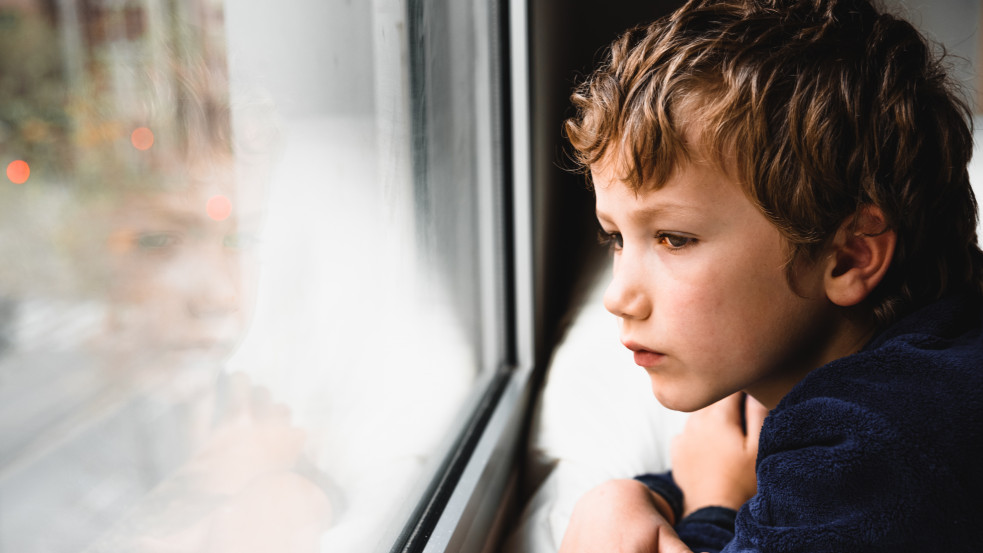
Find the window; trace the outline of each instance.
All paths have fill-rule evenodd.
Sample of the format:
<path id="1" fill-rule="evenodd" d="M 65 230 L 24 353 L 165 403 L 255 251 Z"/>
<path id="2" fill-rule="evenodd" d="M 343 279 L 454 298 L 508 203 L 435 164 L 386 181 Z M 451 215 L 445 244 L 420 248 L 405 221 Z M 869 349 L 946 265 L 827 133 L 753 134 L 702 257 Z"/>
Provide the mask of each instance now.
<path id="1" fill-rule="evenodd" d="M 477 482 L 504 482 L 509 466 L 489 469 L 488 459 L 513 447 L 525 391 L 526 295 L 513 232 L 524 233 L 522 195 L 512 184 L 505 6 L 476 1 L 424 0 L 225 2 L 218 0 L 5 0 L 0 3 L 0 200 L 0 469 L 0 551 L 357 551 L 420 550 L 433 530 L 492 518 L 496 502 L 480 501 Z M 452 521 L 437 521 L 446 503 L 464 502 Z"/>

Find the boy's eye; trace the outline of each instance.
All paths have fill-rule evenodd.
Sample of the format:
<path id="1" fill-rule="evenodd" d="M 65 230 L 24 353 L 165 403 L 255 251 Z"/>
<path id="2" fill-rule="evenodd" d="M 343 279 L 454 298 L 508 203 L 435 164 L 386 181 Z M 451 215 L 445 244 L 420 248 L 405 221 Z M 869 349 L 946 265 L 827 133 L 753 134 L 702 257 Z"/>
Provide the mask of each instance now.
<path id="1" fill-rule="evenodd" d="M 136 236 L 136 243 L 139 248 L 146 251 L 161 251 L 178 244 L 179 240 L 178 236 L 170 233 L 145 233 Z"/>
<path id="2" fill-rule="evenodd" d="M 696 239 L 690 237 L 667 233 L 659 233 L 657 236 L 660 244 L 665 246 L 669 249 L 674 250 L 682 249 L 695 243 Z"/>
<path id="3" fill-rule="evenodd" d="M 609 233 L 603 230 L 599 230 L 598 235 L 598 239 L 599 243 L 614 250 L 620 250 L 623 246 L 623 236 L 619 233 Z"/>

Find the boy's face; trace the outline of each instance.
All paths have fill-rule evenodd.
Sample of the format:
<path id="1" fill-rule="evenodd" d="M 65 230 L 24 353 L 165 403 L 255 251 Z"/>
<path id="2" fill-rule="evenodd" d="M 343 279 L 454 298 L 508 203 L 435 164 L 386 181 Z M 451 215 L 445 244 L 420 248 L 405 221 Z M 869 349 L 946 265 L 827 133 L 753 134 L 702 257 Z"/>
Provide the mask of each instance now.
<path id="1" fill-rule="evenodd" d="M 109 232 L 105 245 L 106 257 L 104 262 L 109 270 L 109 313 L 115 354 L 130 362 L 129 370 L 140 369 L 157 373 L 149 376 L 182 375 L 198 384 L 210 383 L 219 364 L 229 355 L 242 334 L 250 312 L 255 266 L 250 245 L 256 234 L 254 229 L 256 208 L 241 200 L 231 169 L 224 165 L 205 175 L 200 175 L 174 191 L 135 193 L 118 198 L 103 217 Z"/>
<path id="2" fill-rule="evenodd" d="M 836 315 L 824 291 L 822 264 L 797 267 L 796 292 L 791 289 L 785 274 L 786 251 L 783 238 L 741 191 L 736 182 L 707 163 L 695 162 L 683 165 L 661 189 L 644 189 L 636 194 L 617 178 L 619 173 L 603 162 L 592 168 L 597 214 L 603 231 L 613 235 L 614 275 L 604 297 L 605 307 L 619 318 L 622 344 L 635 351 L 634 360 L 648 371 L 655 396 L 668 408 L 684 411 L 697 410 L 742 389 L 771 407 L 808 371 L 845 353 L 838 346 Z"/>

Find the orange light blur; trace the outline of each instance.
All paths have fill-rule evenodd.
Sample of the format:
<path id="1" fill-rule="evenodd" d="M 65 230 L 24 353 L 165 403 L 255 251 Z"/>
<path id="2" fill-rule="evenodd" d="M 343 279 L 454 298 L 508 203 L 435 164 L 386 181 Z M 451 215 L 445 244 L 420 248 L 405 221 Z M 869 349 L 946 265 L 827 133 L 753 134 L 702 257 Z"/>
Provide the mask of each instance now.
<path id="1" fill-rule="evenodd" d="M 215 195 L 209 199 L 206 206 L 206 210 L 209 217 L 216 221 L 222 221 L 229 217 L 232 211 L 232 205 L 230 200 L 224 195 Z"/>
<path id="2" fill-rule="evenodd" d="M 131 134 L 131 142 L 136 149 L 143 151 L 147 150 L 154 144 L 154 136 L 152 131 L 146 127 L 137 127 Z"/>
<path id="3" fill-rule="evenodd" d="M 133 249 L 134 241 L 133 233 L 124 229 L 117 229 L 110 234 L 107 241 L 107 245 L 110 252 L 116 254 L 124 254 L 129 252 Z"/>
<path id="4" fill-rule="evenodd" d="M 16 184 L 22 184 L 26 182 L 30 175 L 30 167 L 28 163 L 22 160 L 16 160 L 9 163 L 6 169 L 6 175 L 10 181 Z"/>

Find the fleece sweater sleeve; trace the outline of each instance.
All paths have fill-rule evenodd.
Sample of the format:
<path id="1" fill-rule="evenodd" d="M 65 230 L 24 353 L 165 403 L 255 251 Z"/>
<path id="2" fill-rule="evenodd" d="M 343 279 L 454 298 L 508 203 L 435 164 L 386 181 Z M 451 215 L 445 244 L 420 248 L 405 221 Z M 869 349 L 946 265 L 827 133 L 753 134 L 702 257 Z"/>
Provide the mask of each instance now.
<path id="1" fill-rule="evenodd" d="M 901 436 L 892 436 L 893 428 L 859 406 L 831 398 L 817 398 L 771 415 L 762 431 L 758 469 L 758 493 L 745 505 L 736 521 L 735 538 L 725 551 L 762 551 L 851 553 L 865 551 L 909 551 L 885 547 L 888 542 L 901 547 L 919 524 L 917 513 L 919 460 L 888 446 Z"/>
<path id="2" fill-rule="evenodd" d="M 712 506 L 699 509 L 682 519 L 675 527 L 677 533 L 682 541 L 693 551 L 704 553 L 717 553 L 724 549 L 732 540 L 734 536 L 736 511 L 725 507 Z"/>
<path id="3" fill-rule="evenodd" d="M 662 473 L 652 473 L 636 476 L 635 479 L 645 484 L 650 490 L 663 498 L 668 504 L 674 515 L 674 520 L 679 521 L 682 517 L 682 513 L 683 495 L 681 490 L 675 482 L 672 476 L 672 471 Z"/>
<path id="4" fill-rule="evenodd" d="M 798 384 L 766 418 L 761 434 L 757 467 L 758 493 L 741 508 L 735 522 L 735 536 L 724 552 L 851 553 L 950 551 L 980 551 L 983 522 L 983 471 L 983 345 L 980 304 L 954 295 L 915 312 L 870 342 L 864 350 L 816 369 Z"/>
<path id="5" fill-rule="evenodd" d="M 674 517 L 677 522 L 675 529 L 685 544 L 695 551 L 717 553 L 733 538 L 736 511 L 723 507 L 709 507 L 697 510 L 684 518 L 682 514 L 683 493 L 673 479 L 671 472 L 639 475 L 635 479 L 645 483 L 649 489 L 663 497 L 673 511 Z"/>
<path id="6" fill-rule="evenodd" d="M 891 367 L 892 375 L 850 382 L 851 392 L 836 398 L 826 386 L 840 387 L 835 378 L 808 383 L 769 415 L 762 430 L 757 470 L 758 493 L 736 513 L 722 508 L 703 509 L 681 520 L 675 529 L 685 543 L 695 552 L 867 553 L 872 552 L 978 551 L 983 520 L 983 474 L 977 463 L 983 456 L 983 405 L 955 389 L 973 380 L 963 375 L 942 386 L 930 363 L 917 363 L 919 377 L 934 380 L 935 392 L 928 381 L 912 388 L 923 393 L 910 394 L 911 382 L 898 382 L 899 365 Z M 656 491 L 681 506 L 682 495 L 668 474 L 638 477 Z M 944 396 L 955 401 L 937 401 Z M 951 428 L 944 421 L 956 421 Z"/>
<path id="7" fill-rule="evenodd" d="M 912 432 L 911 425 L 890 416 L 882 410 L 840 398 L 813 397 L 770 416 L 762 433 L 758 471 L 758 494 L 743 507 L 735 523 L 735 539 L 723 550 L 727 552 L 770 552 L 849 553 L 939 551 L 970 551 L 979 545 L 978 526 L 983 520 L 979 500 L 979 478 L 951 460 L 965 458 L 967 453 L 932 440 L 928 432 Z"/>

